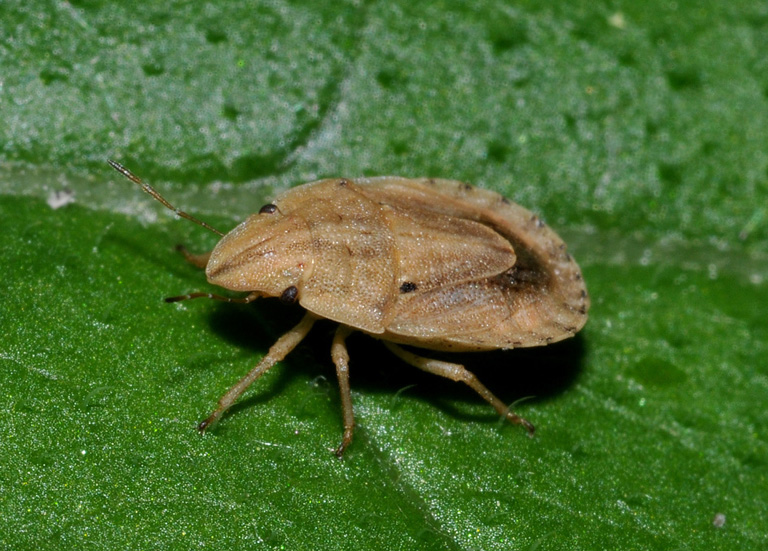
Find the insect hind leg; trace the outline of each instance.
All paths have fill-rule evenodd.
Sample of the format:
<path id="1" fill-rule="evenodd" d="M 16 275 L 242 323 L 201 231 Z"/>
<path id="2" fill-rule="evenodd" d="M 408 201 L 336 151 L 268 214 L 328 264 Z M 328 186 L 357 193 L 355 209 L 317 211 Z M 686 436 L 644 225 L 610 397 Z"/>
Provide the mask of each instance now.
<path id="1" fill-rule="evenodd" d="M 503 417 L 514 424 L 522 425 L 528 432 L 532 437 L 536 428 L 527 420 L 511 411 L 510 408 L 481 383 L 474 374 L 467 370 L 463 365 L 422 357 L 407 351 L 397 345 L 390 342 L 384 341 L 384 345 L 395 355 L 410 365 L 427 372 L 444 377 L 457 382 L 463 382 L 478 393 L 482 397 Z"/>

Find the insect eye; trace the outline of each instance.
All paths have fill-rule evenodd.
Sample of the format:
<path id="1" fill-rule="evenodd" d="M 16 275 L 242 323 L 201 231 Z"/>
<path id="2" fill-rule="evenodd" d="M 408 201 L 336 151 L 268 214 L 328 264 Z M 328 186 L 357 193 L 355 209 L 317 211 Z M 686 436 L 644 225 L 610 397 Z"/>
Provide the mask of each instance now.
<path id="1" fill-rule="evenodd" d="M 279 300 L 286 304 L 293 304 L 297 299 L 298 294 L 298 290 L 296 286 L 290 286 L 285 289 L 282 293 Z"/>
<path id="2" fill-rule="evenodd" d="M 272 214 L 277 211 L 277 206 L 273 204 L 270 203 L 265 205 L 260 208 L 259 213 L 260 214 Z"/>

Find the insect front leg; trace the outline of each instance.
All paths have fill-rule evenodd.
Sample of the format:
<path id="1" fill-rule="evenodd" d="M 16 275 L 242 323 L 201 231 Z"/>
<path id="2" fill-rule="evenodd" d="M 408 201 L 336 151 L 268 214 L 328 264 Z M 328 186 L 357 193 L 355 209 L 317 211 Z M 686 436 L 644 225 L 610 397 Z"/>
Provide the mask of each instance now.
<path id="1" fill-rule="evenodd" d="M 344 430 L 341 444 L 335 451 L 336 456 L 341 459 L 346 448 L 352 441 L 355 423 L 349 380 L 349 356 L 345 342 L 346 337 L 351 333 L 351 329 L 347 326 L 341 325 L 337 330 L 334 337 L 331 349 L 332 359 L 336 367 L 337 376 L 339 384 L 342 407 Z"/>
<path id="2" fill-rule="evenodd" d="M 229 390 L 219 401 L 216 410 L 207 418 L 198 425 L 198 430 L 202 433 L 217 421 L 236 401 L 247 389 L 251 384 L 278 362 L 284 359 L 305 337 L 317 319 L 313 314 L 307 313 L 297 325 L 279 338 L 262 359 L 252 370 Z"/>
<path id="3" fill-rule="evenodd" d="M 183 245 L 180 244 L 176 246 L 176 250 L 182 253 L 182 254 L 187 261 L 198 268 L 205 269 L 211 256 L 211 252 L 200 254 L 193 254 Z"/>
<path id="4" fill-rule="evenodd" d="M 422 357 L 407 351 L 391 342 L 384 341 L 385 346 L 398 357 L 407 363 L 424 371 L 459 382 L 463 382 L 475 391 L 494 407 L 497 412 L 511 422 L 523 426 L 528 432 L 532 437 L 536 429 L 530 422 L 511 411 L 507 405 L 499 399 L 479 381 L 475 375 L 466 369 L 463 365 Z"/>

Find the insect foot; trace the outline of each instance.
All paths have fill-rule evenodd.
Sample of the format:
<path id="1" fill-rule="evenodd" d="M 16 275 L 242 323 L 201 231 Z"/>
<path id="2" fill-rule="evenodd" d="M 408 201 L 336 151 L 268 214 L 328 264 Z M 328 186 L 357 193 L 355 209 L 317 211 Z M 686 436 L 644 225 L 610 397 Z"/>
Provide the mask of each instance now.
<path id="1" fill-rule="evenodd" d="M 523 426 L 531 436 L 535 430 L 531 423 L 513 412 L 462 365 L 433 359 L 406 350 L 400 345 L 441 352 L 466 352 L 541 346 L 572 337 L 586 324 L 590 301 L 581 272 L 560 237 L 533 213 L 495 193 L 450 180 L 389 177 L 320 180 L 293 188 L 259 209 L 226 235 L 175 207 L 126 168 L 110 160 L 110 165 L 176 214 L 224 237 L 209 254 L 195 255 L 182 251 L 189 262 L 204 268 L 209 283 L 231 291 L 249 293 L 243 298 L 230 298 L 210 293 L 192 293 L 167 299 L 171 302 L 201 297 L 246 303 L 262 297 L 275 297 L 287 304 L 297 303 L 307 311 L 300 323 L 279 338 L 257 365 L 219 400 L 217 407 L 198 427 L 201 433 L 209 429 L 257 379 L 288 354 L 301 342 L 319 318 L 338 322 L 330 353 L 338 376 L 344 430 L 336 455 L 341 458 L 353 440 L 355 422 L 349 380 L 349 357 L 345 339 L 356 330 L 381 340 L 394 355 L 419 369 L 468 385 L 509 422 Z"/>

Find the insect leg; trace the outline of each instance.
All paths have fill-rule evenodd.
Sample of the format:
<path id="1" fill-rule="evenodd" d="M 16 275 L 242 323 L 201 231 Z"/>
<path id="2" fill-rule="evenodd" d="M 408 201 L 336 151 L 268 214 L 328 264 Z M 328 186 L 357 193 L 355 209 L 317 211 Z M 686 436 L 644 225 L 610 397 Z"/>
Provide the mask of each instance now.
<path id="1" fill-rule="evenodd" d="M 199 268 L 204 269 L 206 268 L 209 259 L 211 255 L 211 252 L 200 254 L 194 254 L 189 252 L 187 248 L 183 245 L 180 244 L 176 246 L 176 250 L 182 253 L 185 259 L 191 264 Z"/>
<path id="2" fill-rule="evenodd" d="M 461 365 L 423 357 L 414 354 L 390 342 L 384 341 L 385 346 L 398 357 L 407 363 L 424 371 L 459 382 L 463 382 L 475 391 L 494 407 L 497 412 L 511 422 L 523 426 L 531 436 L 534 434 L 535 428 L 530 422 L 511 411 L 507 405 L 499 399 L 478 380 L 476 376 Z"/>
<path id="3" fill-rule="evenodd" d="M 207 418 L 198 425 L 198 430 L 202 433 L 218 420 L 246 390 L 252 383 L 267 371 L 276 363 L 285 358 L 305 337 L 317 319 L 313 314 L 307 313 L 302 319 L 299 324 L 280 337 L 256 366 L 227 392 L 219 401 L 216 410 Z"/>
<path id="4" fill-rule="evenodd" d="M 349 357 L 345 342 L 346 337 L 351 333 L 351 329 L 345 325 L 340 325 L 335 334 L 331 349 L 331 353 L 333 361 L 336 367 L 340 390 L 344 427 L 342 442 L 335 451 L 336 456 L 341 459 L 346 448 L 352 441 L 355 423 L 349 380 Z"/>

